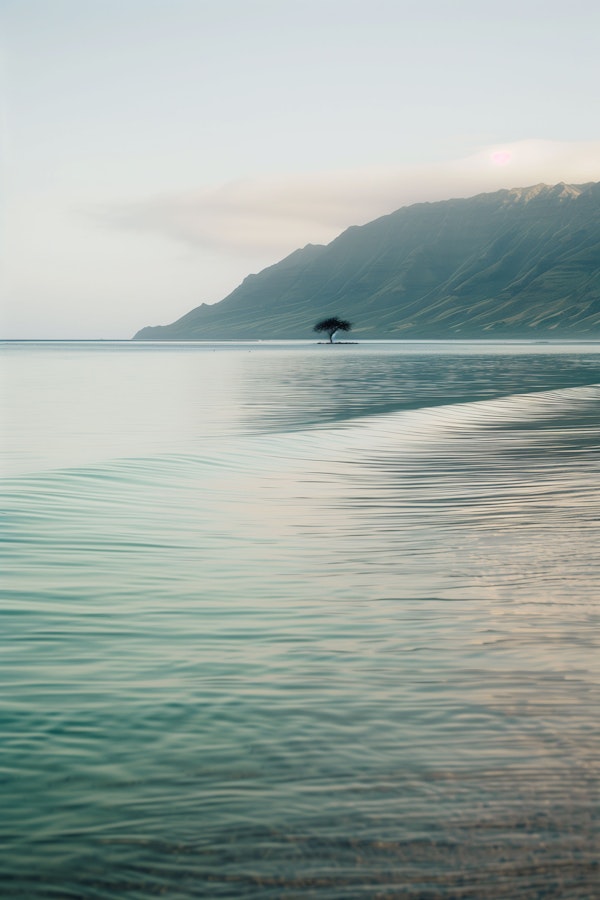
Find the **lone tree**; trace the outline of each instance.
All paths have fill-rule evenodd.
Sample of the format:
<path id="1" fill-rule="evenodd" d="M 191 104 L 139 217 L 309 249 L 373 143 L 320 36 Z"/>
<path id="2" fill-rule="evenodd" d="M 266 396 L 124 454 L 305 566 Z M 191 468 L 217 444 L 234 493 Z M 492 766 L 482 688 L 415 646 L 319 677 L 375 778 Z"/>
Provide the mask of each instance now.
<path id="1" fill-rule="evenodd" d="M 349 321 L 343 320 L 337 317 L 330 317 L 320 321 L 314 326 L 313 331 L 318 332 L 326 332 L 329 336 L 329 342 L 333 344 L 333 336 L 338 331 L 351 331 L 352 325 Z"/>

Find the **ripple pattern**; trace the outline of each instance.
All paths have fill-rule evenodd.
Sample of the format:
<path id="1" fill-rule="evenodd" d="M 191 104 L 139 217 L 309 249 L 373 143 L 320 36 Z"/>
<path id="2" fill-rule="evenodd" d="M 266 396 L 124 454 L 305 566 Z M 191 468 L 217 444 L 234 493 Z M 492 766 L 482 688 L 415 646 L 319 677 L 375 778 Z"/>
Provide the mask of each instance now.
<path id="1" fill-rule="evenodd" d="M 473 900 L 594 897 L 598 886 L 598 521 L 600 510 L 600 387 L 589 385 L 357 416 L 311 427 L 216 434 L 196 452 L 149 453 L 75 467 L 47 468 L 4 479 L 2 501 L 0 769 L 4 806 L 0 827 L 0 895 L 12 898 L 301 898 L 467 898 Z"/>

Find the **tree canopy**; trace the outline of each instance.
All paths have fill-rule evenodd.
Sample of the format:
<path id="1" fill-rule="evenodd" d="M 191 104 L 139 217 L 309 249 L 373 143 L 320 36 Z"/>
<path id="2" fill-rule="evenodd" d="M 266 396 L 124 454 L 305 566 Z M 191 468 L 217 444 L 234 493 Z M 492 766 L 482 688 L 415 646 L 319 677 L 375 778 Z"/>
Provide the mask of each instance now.
<path id="1" fill-rule="evenodd" d="M 319 321 L 314 327 L 312 331 L 319 332 L 326 332 L 329 336 L 329 342 L 333 344 L 333 335 L 338 331 L 350 331 L 353 324 L 346 320 L 341 319 L 337 317 L 329 317 Z"/>

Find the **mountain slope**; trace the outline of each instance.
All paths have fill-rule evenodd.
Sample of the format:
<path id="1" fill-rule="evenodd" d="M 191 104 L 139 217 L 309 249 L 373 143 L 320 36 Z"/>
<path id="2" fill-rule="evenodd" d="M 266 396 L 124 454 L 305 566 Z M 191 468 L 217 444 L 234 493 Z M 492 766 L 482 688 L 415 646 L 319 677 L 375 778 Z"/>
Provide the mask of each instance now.
<path id="1" fill-rule="evenodd" d="M 600 337 L 600 182 L 583 185 L 540 185 L 479 195 L 473 198 L 412 205 L 360 227 L 351 227 L 326 247 L 309 245 L 259 273 L 251 276 L 219 304 L 200 306 L 168 326 L 143 328 L 134 338 L 144 340 L 305 338 L 317 319 L 340 314 L 354 323 L 353 335 L 366 338 L 541 337 Z"/>

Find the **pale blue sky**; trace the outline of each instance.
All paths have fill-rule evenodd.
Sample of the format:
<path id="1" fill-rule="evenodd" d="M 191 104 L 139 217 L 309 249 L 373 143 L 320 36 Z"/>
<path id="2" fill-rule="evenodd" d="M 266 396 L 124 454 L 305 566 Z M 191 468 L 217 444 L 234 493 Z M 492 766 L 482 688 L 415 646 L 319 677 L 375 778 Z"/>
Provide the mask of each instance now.
<path id="1" fill-rule="evenodd" d="M 539 182 L 600 180 L 600 127 L 597 116 L 600 15 L 594 2 L 484 2 L 307 0 L 303 3 L 263 0 L 0 0 L 0 95 L 3 209 L 1 337 L 127 338 L 142 325 L 169 322 L 196 305 L 221 299 L 248 274 L 274 262 L 304 243 L 329 241 L 348 225 L 363 222 L 413 201 L 438 199 Z"/>

